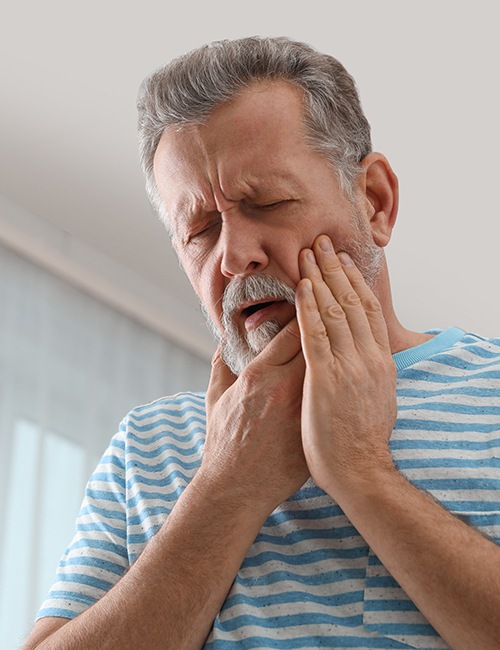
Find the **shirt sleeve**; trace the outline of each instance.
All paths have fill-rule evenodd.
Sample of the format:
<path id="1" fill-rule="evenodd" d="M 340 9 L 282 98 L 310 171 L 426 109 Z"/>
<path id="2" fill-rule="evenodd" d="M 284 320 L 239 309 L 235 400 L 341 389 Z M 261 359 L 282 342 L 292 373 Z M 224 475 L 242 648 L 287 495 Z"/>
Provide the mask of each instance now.
<path id="1" fill-rule="evenodd" d="M 125 434 L 126 424 L 124 420 L 87 484 L 85 495 L 77 520 L 74 538 L 61 559 L 58 566 L 55 581 L 46 599 L 41 606 L 36 619 L 51 616 L 71 619 L 84 611 L 105 595 L 119 580 L 130 566 L 127 548 L 126 483 L 125 462 Z"/>

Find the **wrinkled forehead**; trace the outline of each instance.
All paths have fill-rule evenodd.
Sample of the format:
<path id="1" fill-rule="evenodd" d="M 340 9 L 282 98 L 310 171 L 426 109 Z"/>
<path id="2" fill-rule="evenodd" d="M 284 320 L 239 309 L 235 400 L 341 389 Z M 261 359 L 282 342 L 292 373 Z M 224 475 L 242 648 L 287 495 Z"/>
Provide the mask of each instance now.
<path id="1" fill-rule="evenodd" d="M 173 193 L 184 192 L 206 193 L 210 190 L 221 193 L 229 199 L 248 191 L 256 185 L 262 186 L 275 182 L 290 182 L 292 177 L 300 175 L 298 168 L 312 152 L 306 141 L 303 119 L 301 94 L 288 84 L 273 83 L 253 87 L 236 99 L 217 108 L 204 123 L 166 129 L 161 138 L 155 155 L 154 166 L 155 176 L 160 193 L 166 202 L 171 202 Z"/>

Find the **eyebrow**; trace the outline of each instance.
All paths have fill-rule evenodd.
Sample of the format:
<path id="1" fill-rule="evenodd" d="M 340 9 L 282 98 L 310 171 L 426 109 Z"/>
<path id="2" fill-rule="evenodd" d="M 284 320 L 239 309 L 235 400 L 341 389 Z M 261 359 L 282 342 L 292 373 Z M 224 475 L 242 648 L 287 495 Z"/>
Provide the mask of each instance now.
<path id="1" fill-rule="evenodd" d="M 301 188 L 301 184 L 296 179 L 292 179 L 290 175 L 278 173 L 270 173 L 273 174 L 264 178 L 249 177 L 240 181 L 239 186 L 239 193 L 243 194 L 242 198 L 247 198 L 255 200 L 265 195 L 271 195 L 275 192 L 284 192 L 289 193 L 295 196 Z M 190 223 L 195 222 L 206 214 L 213 212 L 207 205 L 207 203 L 202 196 L 192 197 L 187 193 L 182 196 L 174 207 L 173 215 L 184 219 Z"/>

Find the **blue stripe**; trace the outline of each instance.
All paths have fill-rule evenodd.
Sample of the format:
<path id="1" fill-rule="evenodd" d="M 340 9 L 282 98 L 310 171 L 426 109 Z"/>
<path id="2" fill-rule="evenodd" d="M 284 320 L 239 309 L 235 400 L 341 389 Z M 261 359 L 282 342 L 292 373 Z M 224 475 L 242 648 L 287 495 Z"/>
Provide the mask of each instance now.
<path id="1" fill-rule="evenodd" d="M 119 529 L 110 525 L 104 521 L 95 522 L 87 523 L 80 523 L 78 522 L 76 527 L 78 531 L 83 532 L 102 532 L 107 534 L 109 533 L 126 540 L 126 533 L 124 529 Z"/>
<path id="2" fill-rule="evenodd" d="M 84 566 L 95 567 L 120 576 L 125 573 L 127 566 L 123 566 L 100 558 L 91 558 L 83 556 L 76 556 L 61 560 L 60 567 L 67 567 Z"/>
<path id="3" fill-rule="evenodd" d="M 194 416 L 185 421 L 175 422 L 171 420 L 163 419 L 155 420 L 152 422 L 139 426 L 132 422 L 129 423 L 129 429 L 141 432 L 148 432 L 161 427 L 166 431 L 177 430 L 181 430 L 185 429 L 194 422 L 199 424 L 205 426 L 205 420 Z M 202 432 L 203 430 L 200 426 L 197 432 Z"/>
<path id="4" fill-rule="evenodd" d="M 323 490 L 314 484 L 309 486 L 300 488 L 288 501 L 291 502 L 301 501 L 305 499 L 319 498 L 323 498 L 327 495 Z"/>
<path id="5" fill-rule="evenodd" d="M 75 618 L 78 614 L 78 612 L 62 608 L 49 607 L 40 609 L 37 615 L 37 620 L 44 617 L 54 617 L 71 619 Z M 95 601 L 90 602 L 89 606 L 95 602 Z"/>
<path id="6" fill-rule="evenodd" d="M 265 551 L 254 556 L 247 556 L 241 566 L 244 568 L 256 567 L 266 563 L 275 561 L 286 563 L 292 566 L 297 566 L 336 559 L 353 559 L 367 556 L 367 546 L 362 546 L 349 549 L 344 549 L 326 548 L 298 554 L 294 555 L 288 555 L 272 551 Z"/>
<path id="7" fill-rule="evenodd" d="M 76 573 L 66 573 L 57 575 L 57 580 L 61 582 L 69 582 L 75 584 L 87 585 L 104 592 L 107 592 L 115 584 L 108 581 L 84 574 Z"/>
<path id="8" fill-rule="evenodd" d="M 330 571 L 323 571 L 320 573 L 312 573 L 309 575 L 296 574 L 289 570 L 273 571 L 267 574 L 262 574 L 258 576 L 249 576 L 247 577 L 243 574 L 238 574 L 235 579 L 235 582 L 247 588 L 255 586 L 258 587 L 272 585 L 284 581 L 294 582 L 305 585 L 316 586 L 325 584 L 330 585 L 350 580 L 357 580 L 364 579 L 367 571 L 363 568 L 357 569 L 342 569 Z"/>
<path id="9" fill-rule="evenodd" d="M 417 411 L 422 410 L 436 412 L 458 413 L 468 415 L 478 415 L 483 416 L 500 415 L 500 407 L 484 404 L 472 405 L 456 403 L 442 402 L 436 402 L 426 401 L 420 404 L 402 405 L 398 405 L 398 412 L 405 411 Z"/>
<path id="10" fill-rule="evenodd" d="M 400 586 L 392 576 L 375 576 L 367 578 L 366 583 L 367 588 L 379 588 L 396 589 L 400 589 Z"/>
<path id="11" fill-rule="evenodd" d="M 406 380 L 420 381 L 432 383 L 455 384 L 462 382 L 470 381 L 472 378 L 464 373 L 464 376 L 455 376 L 436 373 L 409 368 L 402 371 L 401 376 Z M 473 375 L 474 380 L 483 379 L 490 381 L 500 379 L 500 371 L 491 371 L 487 372 L 479 372 Z"/>
<path id="12" fill-rule="evenodd" d="M 407 419 L 398 418 L 396 422 L 395 429 L 408 430 L 413 430 L 440 431 L 463 433 L 489 433 L 499 431 L 500 423 L 496 422 L 490 424 L 477 422 L 464 423 L 450 422 L 439 420 Z M 488 441 L 498 446 L 499 440 Z M 452 444 L 451 441 L 438 441 L 447 444 Z M 464 441 L 460 444 L 480 444 L 478 443 L 470 443 Z"/>
<path id="13" fill-rule="evenodd" d="M 75 602 L 84 604 L 88 607 L 92 605 L 96 602 L 95 599 L 79 592 L 68 591 L 58 590 L 51 590 L 49 593 L 49 598 L 53 600 L 60 599 L 70 600 Z"/>
<path id="14" fill-rule="evenodd" d="M 122 476 L 109 471 L 104 472 L 97 470 L 91 475 L 90 483 L 99 482 L 113 483 L 123 489 L 125 488 L 125 478 Z"/>
<path id="15" fill-rule="evenodd" d="M 122 501 L 124 495 L 111 490 L 110 491 L 100 490 L 94 489 L 90 484 L 86 490 L 86 497 L 91 499 L 95 499 L 98 501 L 115 502 L 118 500 Z M 109 486 L 112 487 L 112 485 Z"/>
<path id="16" fill-rule="evenodd" d="M 416 449 L 424 451 L 434 449 L 448 451 L 457 449 L 460 450 L 464 449 L 470 451 L 480 451 L 495 450 L 500 447 L 500 439 L 487 439 L 483 441 L 453 440 L 427 440 L 419 439 L 405 440 L 392 438 L 390 442 L 391 448 L 395 450 Z"/>
<path id="17" fill-rule="evenodd" d="M 395 611 L 414 612 L 419 610 L 410 599 L 402 600 L 394 600 L 390 599 L 378 600 L 370 600 L 366 599 L 364 605 L 364 611 L 374 611 L 378 612 L 383 611 Z"/>
<path id="18" fill-rule="evenodd" d="M 330 637 L 305 635 L 288 639 L 279 639 L 254 635 L 247 637 L 242 641 L 229 641 L 220 639 L 208 643 L 203 647 L 208 650 L 237 650 L 258 648 L 259 649 L 293 650 L 303 648 L 336 648 L 351 649 L 367 648 L 377 650 L 408 650 L 409 645 L 394 640 L 380 637 L 352 636 L 346 636 L 345 631 L 332 629 Z M 432 648 L 422 648 L 422 650 L 432 650 Z"/>
<path id="19" fill-rule="evenodd" d="M 479 387 L 466 385 L 459 387 L 446 389 L 441 387 L 435 389 L 421 388 L 397 388 L 397 393 L 398 397 L 404 397 L 420 399 L 449 396 L 468 396 L 472 397 L 497 398 L 499 394 L 499 390 L 495 388 Z"/>
<path id="20" fill-rule="evenodd" d="M 169 408 L 167 404 L 158 408 L 150 409 L 140 412 L 135 409 L 131 411 L 128 417 L 130 422 L 140 422 L 152 418 L 159 418 L 159 416 L 164 416 L 182 418 L 186 416 L 190 416 L 194 413 L 201 417 L 205 418 L 205 411 L 204 402 L 200 404 L 193 403 L 192 404 L 186 405 L 179 408 Z"/>
<path id="21" fill-rule="evenodd" d="M 395 623 L 377 624 L 365 623 L 367 629 L 375 631 L 379 634 L 384 635 L 413 636 L 437 636 L 435 629 L 429 624 L 413 624 Z"/>
<path id="22" fill-rule="evenodd" d="M 107 520 L 111 520 L 116 519 L 124 523 L 126 522 L 126 515 L 124 510 L 120 511 L 110 509 L 110 510 L 105 509 L 100 507 L 93 503 L 88 503 L 82 507 L 79 514 L 79 519 L 85 517 L 89 516 L 91 517 L 97 515 Z"/>
<path id="23" fill-rule="evenodd" d="M 459 490 L 463 491 L 470 490 L 500 490 L 500 479 L 485 478 L 481 477 L 473 478 L 462 477 L 457 478 L 445 479 L 418 479 L 412 480 L 412 483 L 428 491 L 447 490 Z"/>
<path id="24" fill-rule="evenodd" d="M 174 442 L 180 442 L 184 444 L 182 448 L 170 442 L 172 450 L 184 450 L 186 445 L 195 452 L 201 448 L 205 440 L 204 430 L 200 428 L 200 434 L 198 437 L 194 437 L 190 432 L 183 435 L 173 434 L 168 437 Z M 165 440 L 165 431 L 161 430 L 154 435 L 147 437 L 142 437 L 131 431 L 129 435 L 129 438 L 138 444 L 146 446 L 154 446 L 158 444 L 163 444 Z"/>
<path id="25" fill-rule="evenodd" d="M 110 470 L 107 469 L 109 465 L 114 466 L 120 472 L 124 474 L 125 470 L 123 459 L 116 456 L 112 454 L 106 453 L 101 459 L 99 464 L 94 473 L 100 472 L 106 473 Z"/>
<path id="26" fill-rule="evenodd" d="M 284 535 L 271 535 L 259 533 L 254 543 L 268 543 L 274 545 L 285 546 L 290 546 L 307 540 L 322 539 L 344 539 L 354 537 L 360 538 L 357 530 L 352 525 L 343 527 L 334 527 L 326 529 L 298 529 Z M 367 545 L 363 541 L 363 546 Z"/>
<path id="27" fill-rule="evenodd" d="M 162 397 L 147 404 L 137 406 L 129 412 L 128 416 L 144 413 L 154 413 L 158 408 L 162 409 L 162 406 L 171 406 L 174 408 L 183 408 L 179 405 L 185 405 L 190 404 L 203 406 L 205 399 L 204 397 L 205 393 L 199 392 L 189 392 L 179 393 L 169 397 Z"/>
<path id="28" fill-rule="evenodd" d="M 302 591 L 285 591 L 278 593 L 273 593 L 263 596 L 249 596 L 245 594 L 238 594 L 230 597 L 225 601 L 223 609 L 225 612 L 235 606 L 240 605 L 247 605 L 258 608 L 295 603 L 308 603 L 312 602 L 327 607 L 334 607 L 344 605 L 349 605 L 362 602 L 364 593 L 363 591 L 359 591 L 347 592 L 339 594 L 332 594 L 325 596 L 321 596 Z"/>
<path id="29" fill-rule="evenodd" d="M 168 456 L 160 461 L 162 462 L 153 465 L 149 465 L 134 459 L 127 460 L 126 468 L 135 467 L 139 467 L 151 471 L 157 471 L 163 469 L 170 463 L 178 464 L 187 468 L 197 468 L 201 463 L 201 458 L 197 457 L 195 461 L 185 461 L 178 457 L 174 456 Z M 129 454 L 134 454 L 145 459 L 154 459 L 168 450 L 166 445 L 147 452 L 131 446 L 129 450 Z M 193 456 L 193 454 L 188 451 L 187 453 L 183 452 L 181 455 Z"/>
<path id="30" fill-rule="evenodd" d="M 126 548 L 103 540 L 88 538 L 81 538 L 73 541 L 69 549 L 70 550 L 83 548 L 101 550 L 107 551 L 124 558 L 128 557 Z"/>
<path id="31" fill-rule="evenodd" d="M 161 527 L 161 523 L 160 525 L 152 526 L 150 528 L 146 529 L 140 534 L 135 534 L 129 533 L 127 540 L 129 545 L 142 545 L 146 543 L 151 540 Z"/>
<path id="32" fill-rule="evenodd" d="M 473 469 L 481 469 L 485 468 L 500 469 L 500 458 L 489 457 L 483 458 L 441 458 L 417 458 L 396 460 L 398 468 L 407 470 L 410 469 L 433 468 L 437 469 L 442 468 Z"/>
<path id="33" fill-rule="evenodd" d="M 271 628 L 272 629 L 288 628 L 294 626 L 335 625 L 340 625 L 346 627 L 359 627 L 363 622 L 362 615 L 355 614 L 348 616 L 336 616 L 329 614 L 308 612 L 307 616 L 300 614 L 292 614 L 267 618 L 247 614 L 233 617 L 225 621 L 222 616 L 217 619 L 214 625 L 223 630 L 232 631 L 244 626 L 256 626 L 265 629 Z"/>
<path id="34" fill-rule="evenodd" d="M 469 500 L 453 501 L 446 499 L 441 500 L 442 505 L 447 509 L 454 513 L 469 512 L 483 513 L 489 511 L 500 511 L 500 494 L 499 497 L 499 501 L 479 500 Z"/>
<path id="35" fill-rule="evenodd" d="M 270 527 L 277 526 L 290 521 L 303 520 L 313 520 L 333 518 L 345 515 L 339 506 L 327 504 L 327 506 L 318 508 L 313 508 L 305 510 L 298 509 L 294 510 L 290 509 L 285 510 L 281 509 L 273 512 L 265 523 L 265 527 Z"/>
<path id="36" fill-rule="evenodd" d="M 146 520 L 151 518 L 160 517 L 164 520 L 171 513 L 172 508 L 164 506 L 158 505 L 156 506 L 150 506 L 146 507 L 142 506 L 142 508 L 137 515 L 131 516 L 129 518 L 129 528 L 143 524 Z"/>

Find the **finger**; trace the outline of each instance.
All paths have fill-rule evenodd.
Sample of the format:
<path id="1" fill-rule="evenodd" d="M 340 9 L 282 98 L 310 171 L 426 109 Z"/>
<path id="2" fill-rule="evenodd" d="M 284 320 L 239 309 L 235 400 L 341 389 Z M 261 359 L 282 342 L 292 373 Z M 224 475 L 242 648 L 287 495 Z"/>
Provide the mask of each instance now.
<path id="1" fill-rule="evenodd" d="M 230 370 L 223 360 L 220 349 L 218 347 L 212 359 L 212 369 L 206 396 L 206 401 L 207 409 L 211 409 L 214 405 L 232 384 L 236 381 L 237 377 Z"/>
<path id="2" fill-rule="evenodd" d="M 283 328 L 269 343 L 264 349 L 255 359 L 252 363 L 262 364 L 270 366 L 281 366 L 289 363 L 301 354 L 301 338 L 297 320 L 298 319 L 294 318 L 289 322 Z"/>
<path id="3" fill-rule="evenodd" d="M 345 271 L 344 267 L 335 252 L 330 239 L 323 235 L 316 239 L 313 245 L 314 253 L 323 278 L 335 298 L 344 311 L 346 315 L 355 343 L 365 347 L 373 344 L 373 334 L 360 297 Z M 320 311 L 323 304 L 320 303 Z"/>
<path id="4" fill-rule="evenodd" d="M 344 306 L 339 303 L 330 287 L 325 281 L 321 270 L 317 264 L 314 252 L 306 249 L 300 255 L 300 266 L 302 276 L 311 280 L 314 295 L 321 318 L 331 343 L 331 352 L 337 355 L 352 356 L 356 350 L 353 332 L 351 330 L 349 308 L 357 306 L 361 310 L 361 304 L 341 268 L 339 262 L 339 271 L 344 277 L 341 281 L 344 286 Z M 351 301 L 353 305 L 347 305 L 345 301 Z M 347 298 L 346 290 L 351 292 Z M 366 323 L 367 330 L 370 327 Z"/>
<path id="5" fill-rule="evenodd" d="M 332 358 L 331 351 L 331 343 L 322 318 L 320 314 L 313 290 L 312 283 L 309 278 L 305 278 L 300 281 L 296 291 L 296 296 L 297 318 L 300 330 L 302 350 L 308 367 L 313 367 L 320 363 L 324 363 L 326 359 Z"/>
<path id="6" fill-rule="evenodd" d="M 350 256 L 346 252 L 342 251 L 337 255 L 350 282 L 360 299 L 371 329 L 374 338 L 376 342 L 382 349 L 386 349 L 390 351 L 390 345 L 387 326 L 381 305 L 377 298 L 366 282 L 362 274 L 356 266 Z"/>

